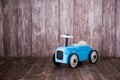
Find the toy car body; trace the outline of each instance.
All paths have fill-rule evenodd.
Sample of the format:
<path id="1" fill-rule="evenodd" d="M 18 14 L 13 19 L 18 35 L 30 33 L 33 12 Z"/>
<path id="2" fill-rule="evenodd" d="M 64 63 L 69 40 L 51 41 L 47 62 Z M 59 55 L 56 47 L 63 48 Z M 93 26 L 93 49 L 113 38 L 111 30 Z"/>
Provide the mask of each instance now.
<path id="1" fill-rule="evenodd" d="M 55 61 L 61 63 L 66 63 L 67 65 L 69 58 L 69 56 L 73 54 L 76 54 L 78 57 L 79 61 L 81 61 L 89 59 L 89 57 L 88 57 L 90 52 L 93 50 L 88 46 L 69 46 L 67 47 L 58 47 L 55 52 Z"/>
<path id="2" fill-rule="evenodd" d="M 93 49 L 88 45 L 87 45 L 85 41 L 81 41 L 77 44 L 76 44 L 69 46 L 64 46 L 56 48 L 55 52 L 53 56 L 53 60 L 54 64 L 58 66 L 59 65 L 62 63 L 65 64 L 69 64 L 70 67 L 73 68 L 77 67 L 79 61 L 90 60 L 91 63 L 95 64 L 96 63 L 98 59 L 98 55 L 97 51 Z"/>

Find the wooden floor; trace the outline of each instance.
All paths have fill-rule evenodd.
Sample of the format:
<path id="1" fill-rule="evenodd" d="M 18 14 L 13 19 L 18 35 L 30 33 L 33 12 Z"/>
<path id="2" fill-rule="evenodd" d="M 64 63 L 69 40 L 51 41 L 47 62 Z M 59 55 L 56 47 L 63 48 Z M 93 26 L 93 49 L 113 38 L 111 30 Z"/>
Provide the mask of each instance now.
<path id="1" fill-rule="evenodd" d="M 97 64 L 94 65 L 92 64 L 88 61 L 82 62 L 76 69 L 72 69 L 67 65 L 62 65 L 59 67 L 54 66 L 52 62 L 51 58 L 0 58 L 0 80 L 120 80 L 120 58 L 100 58 Z"/>

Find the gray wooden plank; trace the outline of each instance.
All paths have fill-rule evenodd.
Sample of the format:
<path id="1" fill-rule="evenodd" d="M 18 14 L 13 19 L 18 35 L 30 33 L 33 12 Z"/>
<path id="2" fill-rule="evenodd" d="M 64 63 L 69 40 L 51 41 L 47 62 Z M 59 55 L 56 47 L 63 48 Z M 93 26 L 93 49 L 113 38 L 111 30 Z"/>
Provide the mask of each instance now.
<path id="1" fill-rule="evenodd" d="M 3 8 L 3 3 L 2 2 L 4 1 L 0 0 L 0 56 L 4 56 L 4 51 L 3 38 L 3 9 L 2 6 Z"/>
<path id="2" fill-rule="evenodd" d="M 120 5 L 120 0 L 117 0 L 116 9 L 117 7 L 116 18 L 116 57 L 120 57 L 120 7 L 119 3 Z"/>
<path id="3" fill-rule="evenodd" d="M 3 31 L 4 37 L 3 35 L 4 41 L 4 55 L 6 56 L 10 56 L 15 57 L 13 56 L 18 56 L 17 51 L 17 32 L 18 20 L 17 19 L 18 15 L 17 8 L 18 10 L 18 6 L 17 2 L 18 4 L 17 0 L 3 0 L 3 19 L 4 17 L 3 22 Z"/>
<path id="4" fill-rule="evenodd" d="M 46 15 L 45 9 L 45 5 L 46 7 L 45 2 L 46 4 L 45 0 L 33 0 L 35 1 L 31 1 L 32 5 L 32 56 L 38 56 L 45 57 L 46 53 L 46 37 L 47 37 L 45 25 L 46 25 L 45 22 L 45 13 Z"/>
<path id="5" fill-rule="evenodd" d="M 116 37 L 115 30 L 115 6 L 116 0 L 112 1 L 108 0 L 104 0 L 102 3 L 104 4 L 102 4 L 103 6 L 102 10 L 103 8 L 103 14 L 102 12 L 103 17 L 102 15 L 103 21 L 102 25 L 103 23 L 102 31 L 102 48 L 103 56 L 109 56 L 107 57 L 114 56 L 115 56 L 116 51 L 115 53 L 116 43 L 116 39 L 115 35 Z"/>
<path id="6" fill-rule="evenodd" d="M 60 6 L 59 5 L 60 9 L 60 25 L 59 23 L 60 29 L 60 35 L 63 34 L 68 34 L 73 35 L 73 21 L 74 17 L 73 19 L 74 15 L 74 0 L 60 0 L 60 4 L 59 2 Z M 65 44 L 65 38 L 60 38 L 60 46 L 64 46 Z M 73 39 L 69 39 L 68 45 L 69 44 L 70 46 L 73 42 Z"/>
<path id="7" fill-rule="evenodd" d="M 19 3 L 18 6 L 19 6 L 18 11 L 18 26 L 19 24 L 18 29 L 18 52 L 19 56 L 27 56 L 25 57 L 30 56 L 31 56 L 32 52 L 32 11 L 31 0 L 26 0 L 28 1 L 24 0 L 19 0 L 18 3 Z"/>
<path id="8" fill-rule="evenodd" d="M 74 18 L 75 18 L 74 22 L 75 20 L 74 24 L 75 28 L 74 26 L 75 30 L 74 31 L 75 38 L 75 42 L 79 42 L 80 40 L 84 40 L 88 42 L 89 43 L 90 42 L 89 37 L 90 32 L 88 26 L 88 14 L 87 16 L 89 8 L 88 3 L 90 5 L 87 0 L 80 0 L 82 1 L 75 0 L 75 5 L 74 3 L 75 7 L 74 9 L 75 9 L 74 13 L 75 11 L 74 15 L 75 13 Z M 76 32 L 77 30 L 77 34 Z"/>
<path id="9" fill-rule="evenodd" d="M 45 16 L 45 21 L 46 35 L 45 33 L 46 37 L 46 57 L 52 56 L 54 52 L 54 50 L 55 50 L 58 45 L 59 47 L 59 13 L 60 15 L 59 10 L 59 0 L 46 0 L 45 5 L 45 13 L 46 11 Z"/>
<path id="10" fill-rule="evenodd" d="M 89 38 L 85 38 L 89 41 L 88 42 L 90 41 L 90 46 L 94 48 L 92 49 L 96 49 L 98 51 L 99 55 L 102 55 L 102 49 L 101 51 L 102 46 L 101 42 L 102 43 L 101 39 L 102 40 L 101 34 L 102 30 L 101 30 L 103 26 L 102 25 L 102 0 L 90 0 L 88 1 L 87 2 L 87 18 L 88 16 L 87 22 L 88 20 L 87 29 L 84 31 L 86 32 L 89 31 L 89 35 L 87 36 L 86 34 L 86 37 L 90 37 Z M 85 33 L 81 35 L 84 35 L 85 37 L 85 34 Z"/>

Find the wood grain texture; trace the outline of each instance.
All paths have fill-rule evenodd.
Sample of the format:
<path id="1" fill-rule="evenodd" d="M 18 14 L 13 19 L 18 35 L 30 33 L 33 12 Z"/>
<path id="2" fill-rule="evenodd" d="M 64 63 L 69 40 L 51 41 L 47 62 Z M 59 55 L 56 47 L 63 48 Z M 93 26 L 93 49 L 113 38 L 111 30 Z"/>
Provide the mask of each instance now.
<path id="1" fill-rule="evenodd" d="M 46 56 L 52 56 L 56 47 L 59 46 L 60 41 L 59 39 L 60 35 L 59 37 L 60 33 L 59 30 L 60 32 L 60 23 L 58 22 L 60 22 L 59 18 L 60 12 L 59 8 L 60 4 L 59 5 L 59 0 L 47 0 L 47 2 L 45 2 L 45 24 L 46 36 L 45 34 L 46 40 L 46 49 L 45 47 L 46 52 Z"/>
<path id="2" fill-rule="evenodd" d="M 44 56 L 48 56 L 49 54 L 49 56 L 53 53 L 54 53 L 53 45 L 55 40 L 54 41 L 53 37 L 55 33 L 53 32 L 57 30 L 54 30 L 55 25 L 53 28 L 52 25 L 52 0 L 50 1 L 51 0 L 46 0 L 45 5 L 44 9 L 45 7 L 45 17 L 44 15 L 45 21 L 45 29 L 46 33 L 44 37 L 46 37 L 46 41 L 45 39 L 46 43 L 46 49 L 44 46 L 45 52 L 46 50 L 46 55 Z M 53 34 L 53 35 L 52 36 L 52 34 Z"/>
<path id="3" fill-rule="evenodd" d="M 95 65 L 90 63 L 91 62 L 83 62 L 83 64 L 82 65 L 78 65 L 78 67 L 74 69 L 72 69 L 67 65 L 62 65 L 58 67 L 55 66 L 52 62 L 51 58 L 34 58 L 28 57 L 30 58 L 0 58 L 0 80 L 119 80 L 120 78 L 120 58 L 100 58 L 99 63 L 98 61 Z"/>
<path id="4" fill-rule="evenodd" d="M 102 13 L 103 17 L 102 15 L 103 21 L 102 26 L 103 24 L 102 31 L 102 48 L 103 56 L 115 56 L 116 41 L 115 42 L 116 37 L 114 36 L 116 36 L 115 32 L 116 34 L 115 30 L 116 26 L 115 25 L 115 0 L 114 1 L 112 0 L 105 0 L 101 3 L 104 3 L 102 4 L 103 8 L 103 15 Z"/>
<path id="5" fill-rule="evenodd" d="M 117 0 L 116 8 L 117 6 L 116 10 L 117 8 L 116 17 L 116 56 L 119 57 L 120 57 L 120 0 Z"/>
<path id="6" fill-rule="evenodd" d="M 102 0 L 97 1 L 95 0 L 80 0 L 82 1 L 75 0 L 75 4 L 73 5 L 75 5 L 74 10 L 75 8 L 74 13 L 74 25 L 73 30 L 74 30 L 73 32 L 75 37 L 74 42 L 76 42 L 76 43 L 81 40 L 84 40 L 95 49 L 100 53 L 101 56 L 101 35 L 102 19 Z"/>
<path id="7" fill-rule="evenodd" d="M 77 43 L 81 40 L 85 40 L 88 44 L 98 51 L 98 52 L 100 56 L 113 57 L 119 57 L 120 55 L 119 51 L 120 45 L 120 16 L 119 5 L 120 1 L 118 0 L 26 0 L 1 0 L 0 3 L 0 52 L 0 56 L 14 56 L 18 57 L 29 56 L 37 57 L 37 56 L 41 57 L 45 57 L 52 56 L 56 47 L 65 45 L 65 39 L 60 37 L 61 34 L 65 34 L 67 33 L 74 36 L 74 39 L 69 39 L 69 45 L 76 43 Z"/>
<path id="8" fill-rule="evenodd" d="M 45 10 L 46 5 L 44 4 L 46 4 L 45 0 L 33 0 L 35 1 L 31 1 L 32 5 L 32 28 L 33 26 L 32 31 L 32 56 L 44 56 L 45 58 L 46 54 L 46 50 L 47 52 L 46 47 L 47 44 L 46 43 L 47 37 L 46 39 L 47 36 L 46 31 L 46 27 L 44 26 L 46 26 L 45 22 L 46 18 L 45 20 L 46 11 L 45 13 L 46 8 Z"/>
<path id="9" fill-rule="evenodd" d="M 3 38 L 3 10 L 2 6 L 3 8 L 2 0 L 0 0 L 0 56 L 4 56 L 4 51 Z"/>
<path id="10" fill-rule="evenodd" d="M 32 52 L 32 11 L 31 0 L 19 0 L 18 3 L 19 3 L 18 7 L 19 5 L 18 12 L 18 23 L 19 21 L 18 26 L 19 24 L 18 29 L 18 55 L 21 56 L 31 56 Z"/>
<path id="11" fill-rule="evenodd" d="M 88 4 L 87 0 L 80 0 L 82 1 L 75 0 L 74 7 L 74 23 L 73 32 L 75 39 L 74 38 L 74 43 L 76 43 L 80 41 L 80 40 L 84 40 L 88 42 L 89 41 L 89 37 L 87 36 L 89 36 L 89 32 L 90 32 L 87 26 L 88 22 L 88 17 L 87 12 L 88 14 L 87 7 L 87 2 Z"/>
<path id="12" fill-rule="evenodd" d="M 73 35 L 73 23 L 74 9 L 74 0 L 60 0 L 60 4 L 59 2 L 60 6 L 59 5 L 60 9 L 60 35 L 63 34 L 68 34 Z M 61 46 L 65 45 L 65 38 L 60 38 L 60 44 Z M 71 45 L 73 43 L 73 39 L 69 39 L 69 41 L 68 45 Z"/>
<path id="13" fill-rule="evenodd" d="M 18 17 L 17 10 L 17 6 L 18 6 L 17 2 L 18 4 L 17 0 L 3 0 L 3 19 L 4 17 L 3 22 L 3 27 L 4 37 L 3 35 L 4 39 L 4 55 L 7 56 L 14 56 L 12 57 L 17 56 L 18 56 L 17 53 L 17 28 L 18 24 L 17 15 Z"/>
<path id="14" fill-rule="evenodd" d="M 101 57 L 102 53 L 102 51 L 101 47 L 102 49 L 102 44 L 100 43 L 102 43 L 101 39 L 102 41 L 101 31 L 102 33 L 101 29 L 102 25 L 102 0 L 88 0 L 87 5 L 87 10 L 88 12 L 87 13 L 88 19 L 86 19 L 88 23 L 87 26 L 87 30 L 86 29 L 84 33 L 87 31 L 90 32 L 88 33 L 89 35 L 88 36 L 84 35 L 87 37 L 90 37 L 86 39 L 89 41 L 87 42 L 91 42 L 89 44 L 95 49 L 96 49 Z"/>

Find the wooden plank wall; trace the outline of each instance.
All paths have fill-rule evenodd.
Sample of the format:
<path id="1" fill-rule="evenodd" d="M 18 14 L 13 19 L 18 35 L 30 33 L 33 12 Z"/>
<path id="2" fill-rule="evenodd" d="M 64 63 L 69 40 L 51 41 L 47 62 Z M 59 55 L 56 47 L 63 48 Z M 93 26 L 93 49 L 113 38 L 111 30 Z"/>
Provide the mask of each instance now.
<path id="1" fill-rule="evenodd" d="M 75 4 L 73 5 L 75 5 L 74 18 L 74 25 L 73 30 L 75 31 L 73 31 L 75 38 L 74 42 L 76 43 L 77 42 L 81 40 L 79 39 L 84 40 L 93 47 L 97 50 L 98 50 L 99 53 L 101 53 L 101 46 L 102 48 L 101 39 L 101 35 L 102 19 L 102 0 L 80 0 L 82 1 L 75 0 Z"/>
<path id="2" fill-rule="evenodd" d="M 120 57 L 119 49 L 120 47 L 120 37 L 119 39 L 120 33 L 120 14 L 119 10 L 120 6 L 119 5 L 120 1 L 118 0 L 1 0 L 0 3 L 0 52 L 0 56 L 13 56 L 24 57 L 28 56 L 39 57 L 48 57 L 53 55 L 54 50 L 57 46 L 61 46 L 64 45 L 65 41 L 63 38 L 60 38 L 60 34 L 65 34 L 67 33 L 72 35 L 76 38 L 69 40 L 69 45 L 75 43 L 76 43 L 81 40 L 84 40 L 94 48 L 98 51 L 100 56 L 116 57 Z"/>

